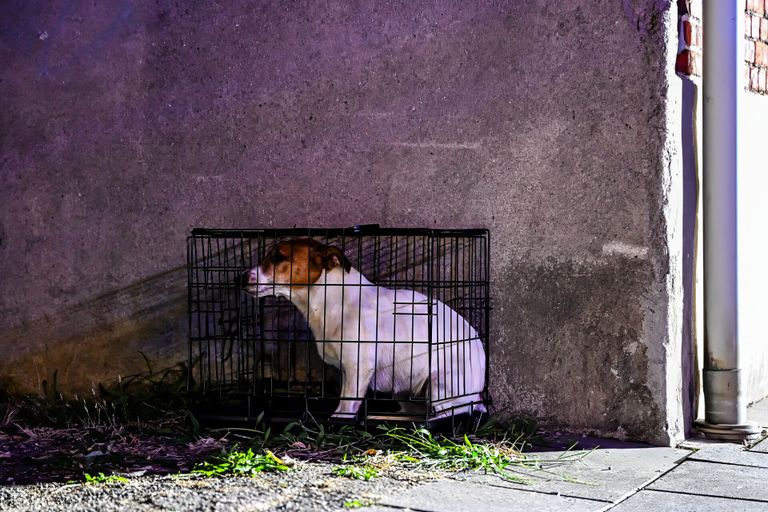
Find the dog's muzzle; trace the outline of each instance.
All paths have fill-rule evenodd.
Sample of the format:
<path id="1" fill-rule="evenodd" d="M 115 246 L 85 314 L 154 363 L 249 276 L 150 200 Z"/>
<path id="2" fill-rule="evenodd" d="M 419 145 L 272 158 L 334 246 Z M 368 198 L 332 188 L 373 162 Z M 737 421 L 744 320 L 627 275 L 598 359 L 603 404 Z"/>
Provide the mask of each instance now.
<path id="1" fill-rule="evenodd" d="M 247 290 L 252 283 L 250 281 L 250 277 L 251 271 L 246 269 L 241 275 L 236 278 L 236 283 L 238 287 L 242 289 Z"/>
<path id="2" fill-rule="evenodd" d="M 253 270 L 245 270 L 236 280 L 238 286 L 242 290 L 255 297 L 261 297 L 273 295 L 275 294 L 274 284 L 258 283 L 258 278 Z"/>

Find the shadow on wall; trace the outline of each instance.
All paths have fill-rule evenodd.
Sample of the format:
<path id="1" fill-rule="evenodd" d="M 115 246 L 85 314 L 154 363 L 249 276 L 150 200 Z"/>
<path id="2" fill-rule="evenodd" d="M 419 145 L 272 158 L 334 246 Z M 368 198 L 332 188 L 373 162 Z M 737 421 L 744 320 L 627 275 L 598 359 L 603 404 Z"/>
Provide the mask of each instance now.
<path id="1" fill-rule="evenodd" d="M 687 433 L 696 418 L 699 398 L 699 366 L 697 354 L 696 309 L 695 299 L 696 285 L 697 213 L 699 184 L 698 180 L 696 119 L 697 106 L 699 94 L 698 87 L 691 79 L 683 78 L 681 82 L 683 103 L 681 111 L 683 176 L 683 226 L 682 247 L 683 263 L 682 267 L 683 291 L 683 338 L 681 346 L 683 416 Z"/>
<path id="2" fill-rule="evenodd" d="M 0 346 L 6 347 L 0 366 L 0 387 L 14 393 L 42 392 L 44 381 L 51 382 L 56 371 L 58 387 L 67 393 L 89 392 L 100 383 L 109 384 L 119 377 L 147 371 L 146 363 L 140 352 L 145 354 L 156 368 L 168 367 L 187 358 L 187 280 L 185 267 L 179 267 L 153 276 L 125 287 L 63 309 L 54 316 L 45 316 L 9 329 L 0 329 Z"/>

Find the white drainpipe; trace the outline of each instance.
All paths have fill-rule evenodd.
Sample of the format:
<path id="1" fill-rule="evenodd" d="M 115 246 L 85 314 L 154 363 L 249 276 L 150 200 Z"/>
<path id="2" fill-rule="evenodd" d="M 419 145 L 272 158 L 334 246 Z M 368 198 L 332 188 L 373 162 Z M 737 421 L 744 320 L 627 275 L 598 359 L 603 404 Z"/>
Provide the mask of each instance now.
<path id="1" fill-rule="evenodd" d="M 703 0 L 703 204 L 704 280 L 704 361 L 703 380 L 705 404 L 705 421 L 697 423 L 697 428 L 708 437 L 740 441 L 758 435 L 757 425 L 747 423 L 743 373 L 740 365 L 737 292 L 737 180 L 739 164 L 738 145 L 738 117 L 740 98 L 743 90 L 744 62 L 744 0 Z"/>

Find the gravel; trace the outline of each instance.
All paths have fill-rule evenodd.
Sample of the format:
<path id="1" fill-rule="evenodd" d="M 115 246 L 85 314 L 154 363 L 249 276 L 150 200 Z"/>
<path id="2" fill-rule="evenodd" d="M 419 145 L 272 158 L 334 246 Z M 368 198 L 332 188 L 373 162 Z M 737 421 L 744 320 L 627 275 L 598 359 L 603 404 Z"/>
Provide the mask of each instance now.
<path id="1" fill-rule="evenodd" d="M 188 474 L 176 475 L 131 477 L 127 483 L 86 484 L 62 484 L 52 483 L 0 487 L 0 511 L 167 511 L 320 511 L 347 510 L 344 504 L 351 499 L 371 505 L 386 496 L 401 492 L 423 482 L 438 479 L 445 475 L 418 472 L 394 467 L 382 472 L 379 477 L 368 481 L 356 480 L 332 475 L 333 464 L 297 462 L 292 471 L 277 473 L 263 473 L 253 478 L 210 478 Z"/>

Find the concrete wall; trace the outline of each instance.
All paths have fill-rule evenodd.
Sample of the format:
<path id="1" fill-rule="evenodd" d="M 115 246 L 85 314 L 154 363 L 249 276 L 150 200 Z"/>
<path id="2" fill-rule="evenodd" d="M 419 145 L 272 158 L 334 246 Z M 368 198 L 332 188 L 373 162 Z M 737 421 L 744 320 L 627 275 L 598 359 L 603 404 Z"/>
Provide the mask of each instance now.
<path id="1" fill-rule="evenodd" d="M 17 390 L 35 390 L 56 371 L 60 388 L 76 392 L 144 368 L 139 349 L 161 366 L 185 358 L 185 238 L 191 227 L 338 226 L 367 223 L 395 226 L 489 227 L 493 236 L 492 396 L 499 411 L 529 413 L 559 426 L 667 443 L 679 437 L 687 422 L 679 406 L 680 358 L 677 279 L 674 205 L 680 170 L 670 141 L 679 143 L 678 87 L 667 89 L 675 51 L 675 15 L 664 0 L 588 1 L 578 2 L 524 1 L 477 5 L 467 2 L 242 3 L 99 2 L 93 4 L 7 1 L 0 6 L 1 201 L 0 206 L 0 376 Z"/>

